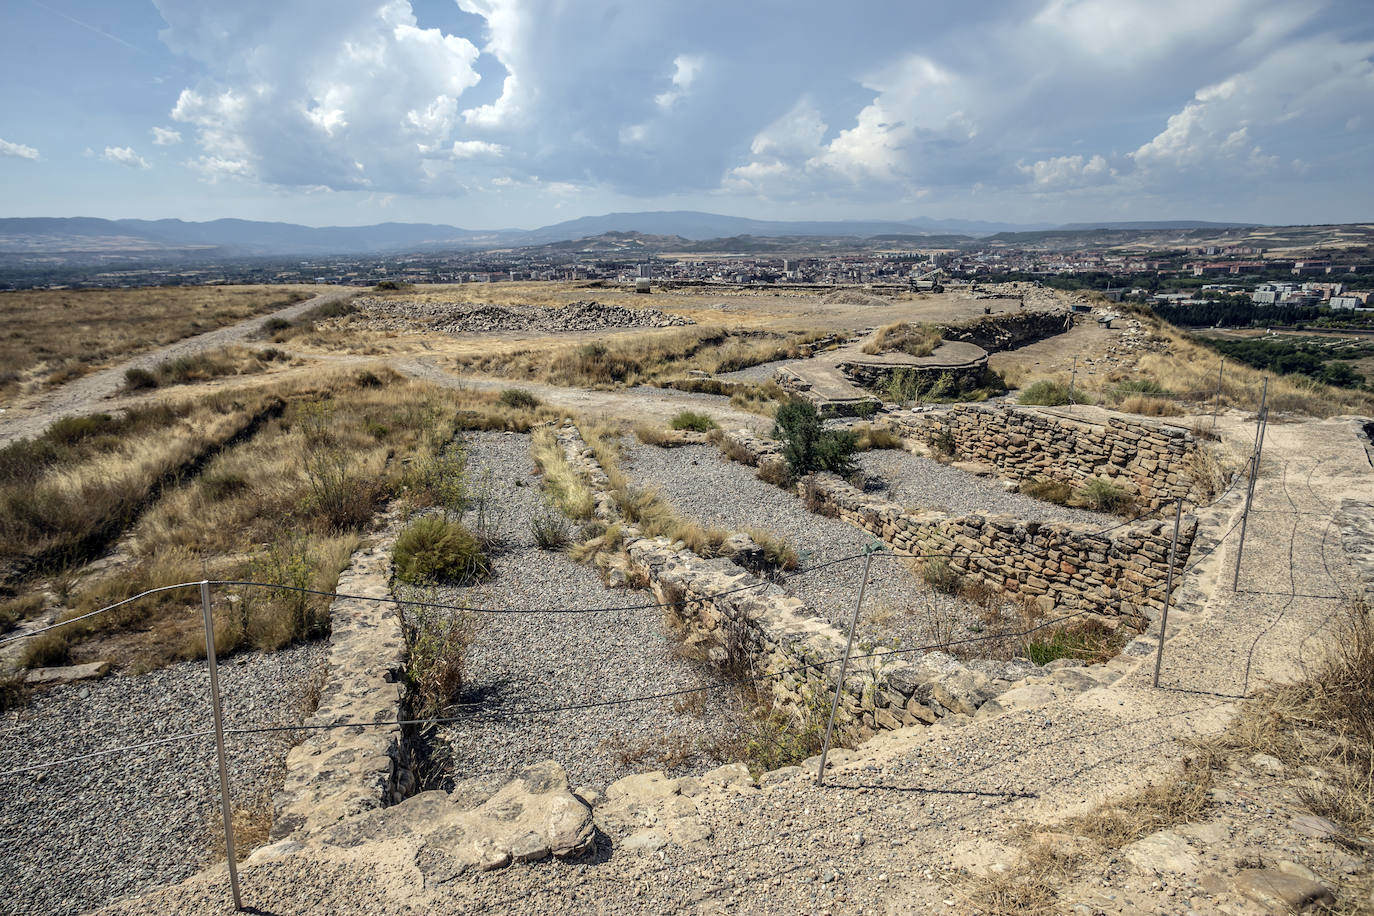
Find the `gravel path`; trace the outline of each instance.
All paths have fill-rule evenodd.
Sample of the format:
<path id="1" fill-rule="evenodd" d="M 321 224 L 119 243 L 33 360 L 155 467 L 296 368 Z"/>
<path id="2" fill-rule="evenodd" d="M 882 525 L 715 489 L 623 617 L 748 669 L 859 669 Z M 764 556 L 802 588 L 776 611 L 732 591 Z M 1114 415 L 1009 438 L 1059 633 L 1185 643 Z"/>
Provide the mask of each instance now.
<path id="1" fill-rule="evenodd" d="M 488 615 L 468 658 L 468 682 L 461 702 L 485 702 L 483 714 L 442 729 L 441 740 L 451 748 L 453 774 L 460 777 L 507 772 L 529 763 L 552 759 L 566 767 L 572 785 L 599 788 L 624 775 L 665 765 L 658 753 L 680 749 L 688 758 L 670 769 L 680 773 L 708 768 L 720 762 L 700 750 L 729 735 L 733 721 L 724 704 L 734 700 L 730 691 L 708 691 L 699 715 L 671 699 L 526 716 L 509 714 L 522 709 L 604 701 L 717 683 L 710 669 L 675 654 L 675 643 L 656 608 L 596 614 Z M 472 606 L 510 608 L 585 608 L 653 604 L 649 590 L 606 589 L 593 569 L 576 563 L 564 553 L 542 550 L 535 544 L 528 520 L 545 508 L 525 435 L 482 433 L 469 436 L 469 468 L 475 480 L 490 472 L 490 521 L 504 545 L 495 558 L 495 576 L 478 587 L 439 590 L 443 600 L 466 599 Z"/>
<path id="2" fill-rule="evenodd" d="M 207 736 L 31 773 L 0 776 L 0 894 L 0 912 L 10 914 L 79 913 L 132 892 L 184 879 L 221 856 L 218 785 L 213 738 Z M 0 773 L 121 745 L 136 744 L 209 728 L 208 677 L 205 663 L 188 662 L 134 677 L 116 675 L 94 682 L 57 687 L 0 717 Z M 304 721 L 311 683 L 326 661 L 326 644 L 298 646 L 281 652 L 240 654 L 223 661 L 220 676 L 226 728 Z M 228 738 L 228 765 L 236 806 L 250 809 L 271 798 L 293 739 L 287 734 Z"/>
<path id="3" fill-rule="evenodd" d="M 1106 528 L 1121 523 L 1120 517 L 1060 506 L 1017 493 L 1009 492 L 996 479 L 979 477 L 919 455 L 896 449 L 882 449 L 859 454 L 858 463 L 865 472 L 884 483 L 884 499 L 914 508 L 938 510 L 956 515 L 979 514 L 1004 514 L 1027 520 L 1078 524 L 1098 528 Z"/>
<path id="4" fill-rule="evenodd" d="M 20 438 L 36 436 L 55 420 L 66 415 L 92 412 L 104 400 L 117 394 L 124 387 L 126 370 L 136 367 L 150 369 L 167 360 L 188 356 L 246 341 L 260 329 L 264 322 L 275 318 L 290 320 L 319 305 L 351 296 L 355 291 L 350 288 L 333 288 L 311 298 L 270 313 L 259 315 L 236 324 L 206 332 L 139 355 L 115 366 L 89 374 L 57 388 L 42 392 L 13 406 L 0 415 L 0 446 Z"/>
<path id="5" fill-rule="evenodd" d="M 623 468 L 639 485 L 659 490 L 680 512 L 705 524 L 735 531 L 757 528 L 785 538 L 799 553 L 803 569 L 859 554 L 875 541 L 874 537 L 845 522 L 809 513 L 801 500 L 757 478 L 753 469 L 725 459 L 713 445 L 662 449 L 626 440 Z M 916 646 L 947 636 L 966 636 L 978 626 L 979 610 L 968 603 L 933 591 L 898 561 L 879 557 L 873 561 L 857 638 L 866 643 L 893 642 Z M 854 559 L 810 574 L 788 576 L 785 585 L 814 611 L 847 631 L 863 574 L 863 561 Z"/>

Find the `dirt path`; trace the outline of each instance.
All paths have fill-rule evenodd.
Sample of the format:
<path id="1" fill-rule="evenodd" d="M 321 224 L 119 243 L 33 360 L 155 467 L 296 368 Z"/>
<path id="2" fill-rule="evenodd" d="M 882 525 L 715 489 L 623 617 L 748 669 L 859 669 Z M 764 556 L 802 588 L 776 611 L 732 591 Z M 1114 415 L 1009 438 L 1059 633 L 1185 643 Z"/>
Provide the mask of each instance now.
<path id="1" fill-rule="evenodd" d="M 101 402 L 118 394 L 124 384 L 126 371 L 132 368 L 151 369 L 161 362 L 245 342 L 269 319 L 291 320 L 313 307 L 354 295 L 355 289 L 331 288 L 314 297 L 279 310 L 185 339 L 132 358 L 118 365 L 95 372 L 66 384 L 34 395 L 0 414 L 0 445 L 22 438 L 38 435 L 55 420 L 66 415 L 91 412 L 101 407 Z"/>
<path id="2" fill-rule="evenodd" d="M 802 773 L 769 778 L 759 790 L 710 791 L 693 799 L 712 835 L 689 850 L 672 845 L 651 855 L 617 847 L 591 864 L 520 866 L 428 886 L 412 860 L 365 842 L 353 849 L 310 847 L 243 869 L 246 903 L 270 911 L 443 912 L 962 913 L 973 909 L 961 895 L 961 870 L 1013 863 L 1019 824 L 1052 824 L 1177 768 L 1194 740 L 1225 729 L 1241 699 L 1265 683 L 1301 675 L 1355 581 L 1333 517 L 1343 498 L 1369 499 L 1369 469 L 1352 420 L 1271 426 L 1237 594 L 1229 590 L 1235 535 L 1182 577 L 1159 690 L 1151 687 L 1154 659 L 1148 645 L 1099 669 L 1055 673 L 1036 697 L 1007 701 L 1007 712 L 979 718 L 948 717 L 935 726 L 881 734 L 842 762 L 823 789 Z M 1187 876 L 1116 863 L 1063 902 L 1089 901 L 1085 913 L 1260 913 L 1228 884 L 1247 856 L 1279 854 L 1302 859 L 1307 850 L 1335 846 L 1298 835 L 1287 825 L 1291 807 L 1277 793 L 1256 795 L 1235 775 L 1217 795 L 1222 821 L 1177 842 L 1200 864 Z M 120 913 L 217 912 L 228 898 L 221 870 L 115 908 Z M 1240 505 L 1237 492 L 1201 517 L 1219 535 L 1234 524 Z M 1230 445 L 1245 451 L 1251 429 L 1235 414 L 1221 424 Z"/>

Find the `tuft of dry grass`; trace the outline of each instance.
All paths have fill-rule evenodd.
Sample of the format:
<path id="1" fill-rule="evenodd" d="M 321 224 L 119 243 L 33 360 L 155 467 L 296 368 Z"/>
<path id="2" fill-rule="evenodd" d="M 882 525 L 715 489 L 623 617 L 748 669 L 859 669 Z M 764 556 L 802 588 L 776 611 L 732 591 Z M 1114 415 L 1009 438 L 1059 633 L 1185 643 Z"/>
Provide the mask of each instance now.
<path id="1" fill-rule="evenodd" d="M 543 476 L 544 485 L 553 503 L 571 519 L 584 520 L 592 517 L 595 507 L 594 494 L 569 463 L 553 429 L 546 427 L 535 432 L 532 443 L 532 457 Z"/>
<path id="2" fill-rule="evenodd" d="M 0 400 L 6 401 L 110 366 L 130 356 L 290 305 L 315 293 L 310 287 L 278 286 L 204 286 L 131 289 L 33 290 L 0 293 L 0 365 L 6 368 L 0 376 Z"/>
<path id="3" fill-rule="evenodd" d="M 872 355 L 897 351 L 916 357 L 926 357 L 932 354 L 941 341 L 941 330 L 937 327 L 924 324 L 913 325 L 906 322 L 898 322 L 881 328 L 873 340 L 864 345 L 863 352 Z"/>

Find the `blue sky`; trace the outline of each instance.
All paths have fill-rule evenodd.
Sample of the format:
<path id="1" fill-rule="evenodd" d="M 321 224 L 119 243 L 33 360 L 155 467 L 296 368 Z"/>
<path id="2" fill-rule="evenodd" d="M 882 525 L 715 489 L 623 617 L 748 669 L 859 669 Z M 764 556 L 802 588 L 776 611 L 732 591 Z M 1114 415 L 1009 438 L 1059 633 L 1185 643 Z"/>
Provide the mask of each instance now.
<path id="1" fill-rule="evenodd" d="M 1322 223 L 1374 219 L 1374 5 L 1365 0 L 987 0 L 974 4 L 863 0 L 842 4 L 803 0 L 609 2 L 605 0 L 154 0 L 8 0 L 6 54 L 0 60 L 0 215 L 278 219 L 315 225 L 427 220 L 472 228 L 528 227 L 610 210 L 695 209 L 765 218 L 947 217 L 1029 222 L 1186 218 Z"/>

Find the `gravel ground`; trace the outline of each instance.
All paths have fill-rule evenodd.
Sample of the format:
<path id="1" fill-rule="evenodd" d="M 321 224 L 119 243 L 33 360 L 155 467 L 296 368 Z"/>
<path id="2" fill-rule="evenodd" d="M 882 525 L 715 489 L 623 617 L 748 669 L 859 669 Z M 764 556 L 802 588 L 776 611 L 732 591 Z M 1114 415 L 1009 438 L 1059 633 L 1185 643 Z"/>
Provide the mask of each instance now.
<path id="1" fill-rule="evenodd" d="M 675 644 L 657 608 L 598 614 L 488 615 L 468 658 L 468 676 L 462 702 L 485 702 L 483 714 L 441 729 L 440 741 L 452 751 L 452 773 L 458 777 L 507 772 L 529 763 L 553 758 L 567 769 L 571 784 L 599 789 L 623 775 L 664 765 L 657 752 L 681 745 L 689 758 L 671 769 L 680 774 L 719 765 L 699 749 L 729 735 L 734 718 L 723 705 L 734 700 L 731 691 L 707 691 L 701 715 L 678 710 L 673 699 L 524 716 L 509 714 L 522 709 L 603 701 L 716 684 L 712 670 L 675 654 Z M 539 549 L 530 531 L 529 519 L 544 508 L 526 435 L 482 433 L 469 436 L 469 468 L 476 479 L 490 471 L 490 521 L 502 541 L 493 578 L 478 587 L 439 590 L 443 600 L 465 599 L 474 607 L 523 608 L 585 608 L 653 604 L 649 590 L 606 590 L 595 571 L 571 560 L 565 553 Z"/>
<path id="2" fill-rule="evenodd" d="M 707 525 L 736 530 L 759 528 L 786 539 L 798 552 L 804 568 L 859 554 L 876 539 L 846 522 L 809 513 L 802 501 L 756 478 L 754 469 L 726 460 L 714 446 L 696 446 L 662 449 L 626 440 L 622 468 L 640 485 L 658 489 L 680 512 Z M 979 610 L 964 601 L 934 592 L 898 561 L 879 557 L 872 564 L 857 638 L 870 643 L 894 641 L 904 645 L 919 645 L 947 635 L 964 637 L 979 618 Z M 863 561 L 853 559 L 806 575 L 789 575 L 784 585 L 816 612 L 843 629 L 848 628 L 863 574 Z"/>
<path id="3" fill-rule="evenodd" d="M 719 373 L 714 377 L 723 380 L 727 380 L 762 383 L 773 379 L 774 373 L 777 368 L 788 365 L 796 360 L 785 359 L 762 363 L 742 369 L 729 372 Z"/>
<path id="4" fill-rule="evenodd" d="M 464 303 L 450 303 L 385 299 L 361 299 L 356 304 L 370 327 L 389 330 L 413 330 L 418 328 L 455 334 L 524 331 L 584 331 L 614 328 L 658 328 L 690 325 L 691 321 L 681 316 L 667 314 L 651 307 L 629 308 L 590 301 L 580 301 L 554 308 Z"/>
<path id="5" fill-rule="evenodd" d="M 0 859 L 0 912 L 8 914 L 79 913 L 129 893 L 184 879 L 221 856 L 218 785 L 213 738 L 207 736 L 19 775 L 2 775 L 13 769 L 210 728 L 206 664 L 190 662 L 134 677 L 117 675 L 93 682 L 56 687 L 35 697 L 30 706 L 5 713 L 0 719 Z M 274 653 L 249 653 L 225 659 L 220 676 L 226 727 L 303 722 L 313 677 L 324 665 L 328 647 L 321 642 Z M 289 734 L 228 738 L 229 774 L 237 807 L 249 808 L 272 797 L 292 740 Z"/>
<path id="6" fill-rule="evenodd" d="M 858 463 L 867 474 L 884 482 L 882 496 L 891 501 L 914 508 L 939 510 L 956 515 L 979 514 L 1005 514 L 1028 520 L 1079 524 L 1104 529 L 1120 523 L 1120 517 L 1060 506 L 1017 493 L 1008 492 L 997 479 L 979 477 L 919 455 L 896 449 L 882 449 L 859 454 Z"/>

